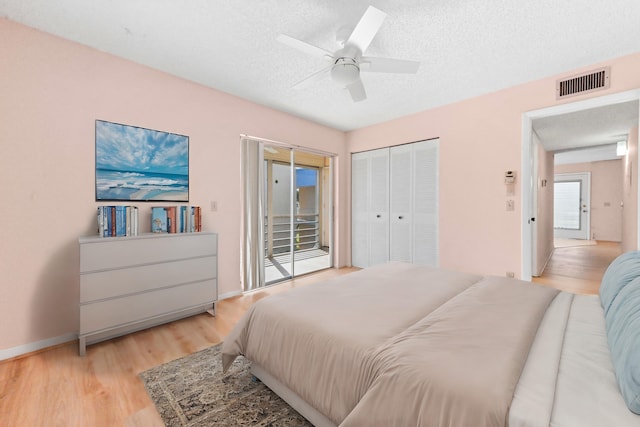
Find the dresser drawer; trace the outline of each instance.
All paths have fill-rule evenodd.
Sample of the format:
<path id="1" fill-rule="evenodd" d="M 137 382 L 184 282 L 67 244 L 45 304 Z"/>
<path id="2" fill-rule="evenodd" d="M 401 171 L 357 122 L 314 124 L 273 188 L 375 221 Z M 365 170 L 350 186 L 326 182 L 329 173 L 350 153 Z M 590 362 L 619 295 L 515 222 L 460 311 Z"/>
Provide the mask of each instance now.
<path id="1" fill-rule="evenodd" d="M 205 257 L 132 267 L 115 270 L 108 270 L 95 273 L 80 275 L 80 304 L 97 300 L 140 293 L 141 292 L 183 284 L 213 279 L 217 277 L 217 261 L 215 256 Z"/>
<path id="2" fill-rule="evenodd" d="M 82 242 L 82 249 L 80 255 L 80 273 L 86 273 L 151 264 L 203 256 L 217 256 L 217 235 L 208 233 L 183 233 L 181 234 L 150 234 L 131 238 L 123 237 L 94 239 L 89 242 Z"/>
<path id="3" fill-rule="evenodd" d="M 215 302 L 216 279 L 178 286 L 149 292 L 145 292 L 120 298 L 116 298 L 80 305 L 80 335 L 90 334 L 103 330 L 116 328 L 124 325 L 152 318 L 161 314 L 181 310 Z"/>

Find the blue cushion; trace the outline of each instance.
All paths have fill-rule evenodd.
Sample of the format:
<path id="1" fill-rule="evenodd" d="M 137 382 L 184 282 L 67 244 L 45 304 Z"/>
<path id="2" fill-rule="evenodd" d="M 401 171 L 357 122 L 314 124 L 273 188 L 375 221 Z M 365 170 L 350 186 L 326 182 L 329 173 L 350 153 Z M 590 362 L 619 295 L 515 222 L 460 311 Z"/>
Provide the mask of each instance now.
<path id="1" fill-rule="evenodd" d="M 625 285 L 637 277 L 640 277 L 640 251 L 633 251 L 627 252 L 617 257 L 609 266 L 605 272 L 601 284 L 599 292 L 602 306 L 606 315 L 611 305 Z"/>
<path id="2" fill-rule="evenodd" d="M 628 282 L 621 289 L 610 305 L 608 311 L 605 315 L 607 335 L 611 356 L 617 380 L 624 399 L 629 409 L 636 414 L 640 414 L 640 277 Z"/>

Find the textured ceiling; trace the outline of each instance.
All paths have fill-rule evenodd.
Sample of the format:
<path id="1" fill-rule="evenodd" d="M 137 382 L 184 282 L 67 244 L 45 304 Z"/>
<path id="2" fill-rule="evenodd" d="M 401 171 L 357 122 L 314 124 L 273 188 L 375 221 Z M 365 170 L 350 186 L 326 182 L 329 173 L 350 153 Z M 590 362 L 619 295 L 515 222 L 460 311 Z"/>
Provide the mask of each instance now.
<path id="1" fill-rule="evenodd" d="M 637 101 L 616 104 L 580 111 L 537 119 L 533 121 L 532 126 L 547 151 L 557 151 L 589 146 L 605 145 L 625 139 L 631 128 L 638 126 L 639 106 Z"/>
<path id="2" fill-rule="evenodd" d="M 560 156 L 556 155 L 556 163 L 561 164 L 613 159 L 617 158 L 616 154 L 615 143 L 622 140 L 626 140 L 630 129 L 638 126 L 639 114 L 639 101 L 632 101 L 547 117 L 533 120 L 532 125 L 542 144 L 547 151 L 560 152 Z"/>
<path id="3" fill-rule="evenodd" d="M 0 0 L 1 16 L 231 94 L 342 130 L 351 130 L 617 57 L 640 51 L 640 0 L 510 0 L 433 0 L 353 1 L 321 0 L 312 1 L 260 0 L 115 0 L 109 1 L 67 0 Z M 417 75 L 394 75 L 368 73 L 362 76 L 369 99 L 354 104 L 346 92 L 327 78 L 303 89 L 292 89 L 291 86 L 326 65 L 321 59 L 310 57 L 277 42 L 276 36 L 285 33 L 331 51 L 336 49 L 335 35 L 338 28 L 355 24 L 370 4 L 389 14 L 366 53 L 370 55 L 422 61 Z"/>

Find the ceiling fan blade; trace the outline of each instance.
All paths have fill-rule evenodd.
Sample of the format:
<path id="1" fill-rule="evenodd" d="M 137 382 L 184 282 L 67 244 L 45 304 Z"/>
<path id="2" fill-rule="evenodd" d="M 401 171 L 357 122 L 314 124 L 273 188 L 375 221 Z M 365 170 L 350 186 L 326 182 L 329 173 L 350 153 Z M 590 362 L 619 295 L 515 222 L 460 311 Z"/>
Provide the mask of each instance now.
<path id="1" fill-rule="evenodd" d="M 328 51 L 305 42 L 295 38 L 282 34 L 280 34 L 277 38 L 278 41 L 288 46 L 307 54 L 318 57 L 324 57 L 333 58 L 333 54 Z"/>
<path id="2" fill-rule="evenodd" d="M 419 61 L 404 60 L 389 58 L 367 57 L 362 57 L 359 63 L 361 71 L 366 72 L 398 73 L 409 73 L 413 74 L 417 73 L 420 63 Z"/>
<path id="3" fill-rule="evenodd" d="M 292 86 L 292 88 L 301 89 L 309 86 L 311 83 L 316 82 L 327 76 L 332 67 L 333 66 L 329 66 L 322 69 L 314 73 Z"/>
<path id="4" fill-rule="evenodd" d="M 356 81 L 346 86 L 354 102 L 359 102 L 364 100 L 367 98 L 364 86 L 361 79 L 359 77 Z"/>
<path id="5" fill-rule="evenodd" d="M 355 45 L 360 51 L 363 54 L 368 47 L 378 31 L 387 15 L 383 12 L 373 6 L 369 6 L 344 45 Z"/>

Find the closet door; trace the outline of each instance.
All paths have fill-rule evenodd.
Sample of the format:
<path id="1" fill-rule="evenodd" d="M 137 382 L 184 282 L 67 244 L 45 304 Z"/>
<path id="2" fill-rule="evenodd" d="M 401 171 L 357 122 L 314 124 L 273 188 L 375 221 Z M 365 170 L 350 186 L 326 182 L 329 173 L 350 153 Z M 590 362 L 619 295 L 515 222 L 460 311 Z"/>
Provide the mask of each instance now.
<path id="1" fill-rule="evenodd" d="M 351 169 L 352 189 L 351 193 L 352 203 L 352 266 L 363 267 L 368 266 L 369 260 L 369 251 L 370 241 L 368 220 L 369 216 L 368 200 L 370 191 L 369 188 L 369 153 L 365 152 L 352 154 L 352 165 Z"/>
<path id="2" fill-rule="evenodd" d="M 408 262 L 431 266 L 438 266 L 438 139 L 396 146 L 390 149 L 390 260 Z"/>
<path id="3" fill-rule="evenodd" d="M 352 265 L 359 267 L 366 267 L 392 261 L 401 261 L 421 264 L 438 267 L 438 141 L 437 139 L 353 154 L 352 159 Z"/>
<path id="4" fill-rule="evenodd" d="M 390 147 L 390 158 L 390 239 L 389 243 L 390 251 L 389 257 L 391 261 L 398 261 L 413 262 L 412 249 L 412 225 L 413 217 L 412 213 L 413 175 L 412 167 L 413 149 L 413 144 L 407 144 L 399 146 Z"/>
<path id="5" fill-rule="evenodd" d="M 370 189 L 369 222 L 370 248 L 369 253 L 369 266 L 385 263 L 389 262 L 389 149 L 384 149 L 374 150 L 370 152 L 370 163 L 369 186 Z"/>
<path id="6" fill-rule="evenodd" d="M 359 267 L 367 267 L 389 261 L 389 150 L 385 148 L 361 153 L 353 153 L 352 158 L 352 265 Z"/>
<path id="7" fill-rule="evenodd" d="M 439 153 L 439 139 L 434 139 L 420 142 L 413 144 L 413 157 L 412 168 L 413 187 L 412 191 L 413 207 L 413 237 L 412 241 L 413 263 L 435 267 L 439 266 L 438 213 L 439 203 L 438 199 L 439 177 L 438 163 Z"/>

